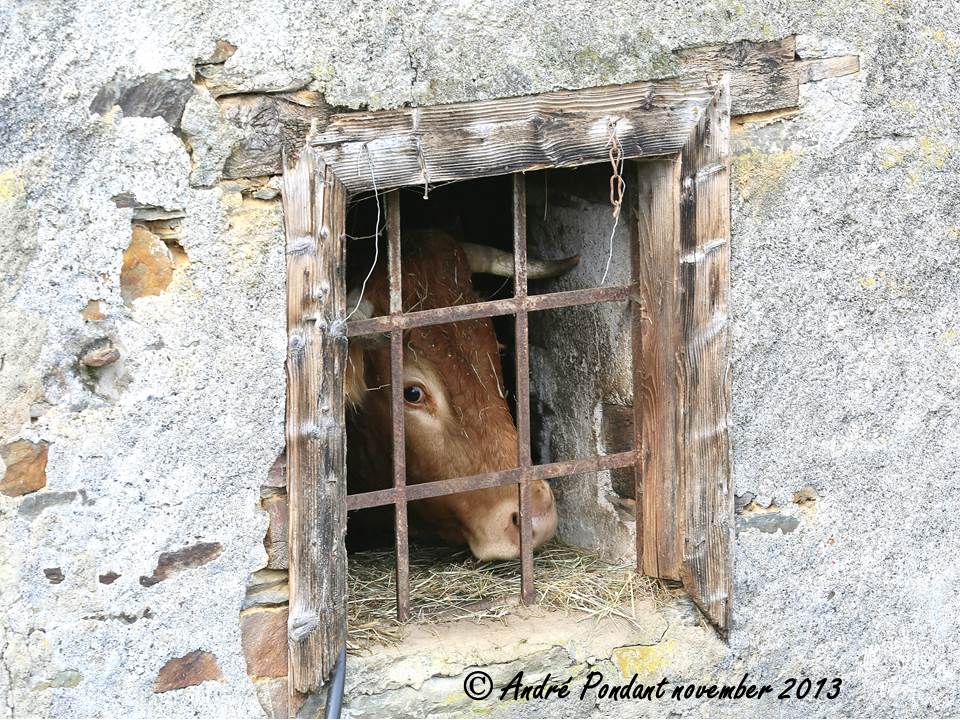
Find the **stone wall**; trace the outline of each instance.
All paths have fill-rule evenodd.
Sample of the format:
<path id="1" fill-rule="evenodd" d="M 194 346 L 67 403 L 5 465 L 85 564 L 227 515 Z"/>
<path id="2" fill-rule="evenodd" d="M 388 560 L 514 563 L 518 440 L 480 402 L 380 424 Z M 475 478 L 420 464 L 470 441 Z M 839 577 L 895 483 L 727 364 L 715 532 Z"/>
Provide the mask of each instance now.
<path id="1" fill-rule="evenodd" d="M 676 48 L 797 35 L 800 59 L 859 56 L 859 73 L 807 73 L 797 108 L 738 118 L 733 137 L 734 474 L 739 499 L 734 630 L 720 653 L 692 652 L 689 638 L 658 649 L 694 658 L 675 672 L 693 681 L 735 677 L 842 676 L 845 691 L 832 704 L 688 702 L 681 710 L 690 715 L 956 714 L 960 635 L 958 540 L 949 520 L 960 511 L 957 296 L 960 68 L 957 2 L 874 0 L 778 4 L 757 0 L 686 5 L 615 2 L 329 3 L 318 8 L 282 0 L 237 8 L 216 0 L 6 4 L 0 12 L 0 458 L 0 710 L 5 715 L 258 715 L 270 710 L 281 658 L 242 650 L 279 627 L 281 582 L 263 541 L 278 494 L 269 477 L 283 444 L 284 262 L 276 180 L 280 152 L 335 106 L 372 109 L 505 96 L 666 76 L 678 69 Z M 439 679 L 461 670 L 437 668 Z"/>

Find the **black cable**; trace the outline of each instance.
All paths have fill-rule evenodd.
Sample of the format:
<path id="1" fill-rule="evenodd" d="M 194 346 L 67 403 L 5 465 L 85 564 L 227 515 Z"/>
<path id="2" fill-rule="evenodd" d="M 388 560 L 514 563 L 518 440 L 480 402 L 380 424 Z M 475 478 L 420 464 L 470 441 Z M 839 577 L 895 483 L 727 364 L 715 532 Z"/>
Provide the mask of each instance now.
<path id="1" fill-rule="evenodd" d="M 332 719 L 336 720 L 340 719 L 345 681 L 346 657 L 346 646 L 339 653 L 332 675 L 331 684 L 327 696 L 325 708 L 325 716 L 328 720 Z"/>

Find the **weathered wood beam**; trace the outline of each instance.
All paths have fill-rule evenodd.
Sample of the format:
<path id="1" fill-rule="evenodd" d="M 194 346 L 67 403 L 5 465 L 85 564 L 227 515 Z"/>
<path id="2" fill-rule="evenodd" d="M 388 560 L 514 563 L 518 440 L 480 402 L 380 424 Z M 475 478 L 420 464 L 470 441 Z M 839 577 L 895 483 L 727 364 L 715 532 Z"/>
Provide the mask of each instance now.
<path id="1" fill-rule="evenodd" d="M 344 372 L 347 352 L 344 262 L 346 195 L 343 185 L 309 147 L 303 150 L 296 164 L 284 172 L 282 198 L 287 252 L 287 327 L 288 331 L 286 416 L 287 485 L 289 496 L 289 571 L 290 604 L 288 625 L 289 679 L 291 692 L 313 693 L 325 682 L 346 639 L 346 553 L 344 543 L 346 524 L 346 472 L 345 459 Z"/>
<path id="2" fill-rule="evenodd" d="M 674 55 L 678 61 L 681 75 L 702 78 L 718 78 L 725 73 L 729 73 L 731 108 L 732 115 L 738 115 L 797 106 L 799 101 L 798 74 L 795 36 L 791 36 L 778 40 L 760 42 L 742 41 L 726 44 L 705 46 L 675 50 Z"/>
<path id="3" fill-rule="evenodd" d="M 335 114 L 319 93 L 311 91 L 229 94 L 217 97 L 226 120 L 245 134 L 224 165 L 225 179 L 281 174 L 281 153 L 295 157 L 315 120 L 319 129 L 331 127 L 319 136 L 323 157 L 344 179 L 351 193 L 370 188 L 370 163 L 382 188 L 468 178 L 547 166 L 560 167 L 596 161 L 597 143 L 585 142 L 586 155 L 576 160 L 580 145 L 555 140 L 565 129 L 601 131 L 588 123 L 598 114 L 591 106 L 619 97 L 628 103 L 638 102 L 649 120 L 671 127 L 683 124 L 686 100 L 678 105 L 671 103 L 684 86 L 730 73 L 732 115 L 742 115 L 798 106 L 798 84 L 859 72 L 859 58 L 854 55 L 798 61 L 794 36 L 763 42 L 746 41 L 674 50 L 678 73 L 685 78 L 468 103 L 377 112 L 350 112 Z M 484 162 L 482 150 L 505 140 L 514 157 L 508 158 L 509 165 L 478 174 L 467 156 L 457 172 L 456 157 L 439 156 L 422 135 L 434 129 L 446 132 L 440 136 L 470 150 Z M 667 131 L 668 137 L 640 137 L 628 158 L 677 152 L 686 132 Z M 393 148 L 404 156 L 388 175 L 380 175 L 381 154 Z M 586 97 L 584 106 L 564 108 L 572 97 Z M 510 124 L 497 130 L 492 125 L 504 119 Z M 503 109 L 512 105 L 517 111 L 504 116 Z M 354 167 L 348 174 L 343 166 L 352 162 Z M 357 169 L 356 155 L 362 155 Z"/>
<path id="4" fill-rule="evenodd" d="M 218 99 L 224 119 L 240 130 L 243 136 L 226 160 L 222 177 L 229 179 L 280 174 L 283 170 L 282 155 L 293 159 L 301 149 L 314 121 L 322 127 L 330 113 L 329 108 L 317 92 L 302 91 L 293 93 L 229 95 Z"/>
<path id="5" fill-rule="evenodd" d="M 311 142 L 322 159 L 333 168 L 351 193 L 371 190 L 375 181 L 379 189 L 468 179 L 550 167 L 570 167 L 605 160 L 609 150 L 609 123 L 614 121 L 625 159 L 679 152 L 711 96 L 700 77 L 546 93 L 532 96 L 388 111 L 335 114 Z"/>
<path id="6" fill-rule="evenodd" d="M 681 440 L 678 477 L 682 494 L 684 546 L 681 574 L 687 592 L 724 637 L 730 628 L 732 603 L 734 508 L 729 437 L 731 373 L 729 344 L 730 224 L 729 189 L 729 142 L 730 96 L 728 83 L 724 80 L 680 155 L 679 254 L 678 260 L 680 289 L 679 340 L 677 344 L 677 379 L 679 390 Z"/>
<path id="7" fill-rule="evenodd" d="M 680 276 L 680 226 L 679 221 L 680 163 L 678 155 L 667 158 L 637 163 L 639 201 L 637 229 L 639 260 L 638 287 L 642 312 L 639 343 L 640 369 L 634 385 L 634 410 L 638 418 L 643 480 L 642 511 L 644 536 L 642 566 L 645 575 L 680 580 L 683 502 L 678 480 L 681 439 L 676 349 L 679 341 Z"/>

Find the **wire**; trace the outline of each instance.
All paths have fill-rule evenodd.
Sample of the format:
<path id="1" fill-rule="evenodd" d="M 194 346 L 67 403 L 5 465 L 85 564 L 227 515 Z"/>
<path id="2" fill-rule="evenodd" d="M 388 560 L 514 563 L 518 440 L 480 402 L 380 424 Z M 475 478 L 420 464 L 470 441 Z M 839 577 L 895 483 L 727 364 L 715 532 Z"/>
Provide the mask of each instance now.
<path id="1" fill-rule="evenodd" d="M 362 303 L 367 284 L 375 269 L 378 261 L 381 212 L 380 203 L 372 159 L 369 149 L 368 143 L 364 143 L 363 147 L 366 152 L 377 210 L 374 237 L 374 257 L 370 268 L 366 276 L 363 281 L 357 300 L 356 304 L 352 311 L 345 317 L 348 321 L 357 311 Z M 357 173 L 359 174 L 360 155 L 358 153 L 357 160 Z"/>

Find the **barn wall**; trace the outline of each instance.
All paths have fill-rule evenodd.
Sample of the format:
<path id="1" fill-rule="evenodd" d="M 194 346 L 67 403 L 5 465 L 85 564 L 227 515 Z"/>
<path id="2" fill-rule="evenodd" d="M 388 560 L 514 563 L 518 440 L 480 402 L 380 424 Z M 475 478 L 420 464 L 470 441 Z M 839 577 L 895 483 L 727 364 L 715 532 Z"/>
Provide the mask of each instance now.
<path id="1" fill-rule="evenodd" d="M 734 627 L 726 651 L 698 653 L 692 639 L 659 646 L 635 666 L 655 680 L 669 672 L 690 680 L 840 675 L 845 689 L 832 705 L 761 701 L 631 706 L 629 714 L 753 715 L 958 713 L 960 580 L 954 519 L 960 512 L 960 433 L 959 220 L 960 4 L 918 1 L 638 3 L 629 2 L 327 3 L 319 7 L 283 0 L 238 9 L 222 0 L 6 3 L 0 16 L 0 391 L 0 698 L 0 715 L 257 715 L 279 658 L 241 652 L 241 609 L 248 638 L 270 637 L 283 622 L 243 599 L 254 571 L 269 596 L 261 489 L 282 445 L 284 332 L 282 239 L 274 186 L 221 177 L 270 174 L 276 157 L 244 165 L 232 153 L 252 127 L 268 127 L 278 112 L 306 124 L 321 114 L 308 94 L 263 100 L 243 93 L 315 91 L 337 106 L 378 108 L 484 98 L 665 76 L 674 70 L 673 48 L 797 35 L 801 57 L 860 55 L 861 72 L 804 83 L 798 109 L 742 121 L 734 131 L 733 215 L 734 473 L 739 500 Z M 260 147 L 268 157 L 281 137 Z"/>

